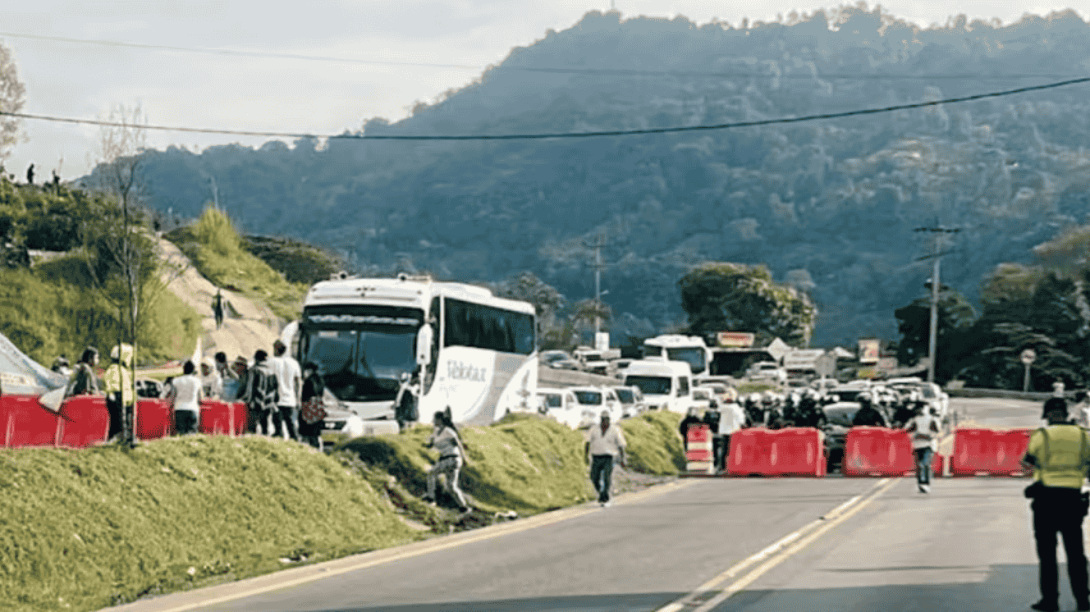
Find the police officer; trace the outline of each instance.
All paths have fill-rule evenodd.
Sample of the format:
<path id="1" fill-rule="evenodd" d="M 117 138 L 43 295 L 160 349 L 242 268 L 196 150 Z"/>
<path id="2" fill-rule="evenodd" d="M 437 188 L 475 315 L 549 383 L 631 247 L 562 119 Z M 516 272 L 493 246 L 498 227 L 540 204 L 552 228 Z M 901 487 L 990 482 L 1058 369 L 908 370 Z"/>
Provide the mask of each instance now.
<path id="1" fill-rule="evenodd" d="M 1046 611 L 1059 611 L 1058 592 L 1059 582 L 1056 549 L 1058 532 L 1062 535 L 1072 591 L 1079 611 L 1090 611 L 1090 593 L 1088 589 L 1088 571 L 1083 542 L 1082 524 L 1087 512 L 1086 498 L 1081 490 L 1090 462 L 1090 438 L 1085 430 L 1069 423 L 1065 399 L 1054 397 L 1044 403 L 1044 416 L 1048 421 L 1048 427 L 1036 430 L 1031 436 L 1023 463 L 1034 468 L 1034 482 L 1026 491 L 1026 496 L 1032 499 L 1033 525 L 1039 564 L 1039 582 L 1042 600 L 1030 606 L 1033 610 Z"/>
<path id="2" fill-rule="evenodd" d="M 884 415 L 874 407 L 872 399 L 868 393 L 862 393 L 858 396 L 857 401 L 861 406 L 853 418 L 852 426 L 864 426 L 887 427 L 890 426 Z"/>

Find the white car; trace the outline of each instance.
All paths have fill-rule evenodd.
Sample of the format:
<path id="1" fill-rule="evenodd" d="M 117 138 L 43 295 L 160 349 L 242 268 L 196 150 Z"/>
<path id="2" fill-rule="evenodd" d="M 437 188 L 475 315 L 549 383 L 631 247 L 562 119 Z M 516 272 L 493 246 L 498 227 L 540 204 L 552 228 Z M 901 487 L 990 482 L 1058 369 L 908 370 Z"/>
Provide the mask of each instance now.
<path id="1" fill-rule="evenodd" d="M 647 407 L 642 393 L 638 387 L 630 386 L 614 386 L 611 387 L 621 404 L 622 418 L 630 418 L 646 411 Z"/>
<path id="2" fill-rule="evenodd" d="M 719 402 L 710 388 L 703 386 L 693 388 L 692 393 L 693 397 L 692 406 L 696 408 L 700 414 L 714 405 L 718 409 Z"/>
<path id="3" fill-rule="evenodd" d="M 718 400 L 718 404 L 721 406 L 732 401 L 736 394 L 732 393 L 731 387 L 719 382 L 702 381 L 697 383 L 697 388 L 707 388 L 711 390 L 714 397 Z"/>
<path id="4" fill-rule="evenodd" d="M 582 414 L 582 408 L 579 404 L 573 392 L 567 389 L 543 389 L 539 388 L 536 393 L 540 401 L 540 410 L 544 416 L 551 418 L 574 429 L 579 427 Z"/>
<path id="5" fill-rule="evenodd" d="M 623 416 L 621 403 L 612 389 L 600 387 L 572 387 L 568 390 L 574 394 L 580 414 L 579 428 L 588 427 L 599 423 L 601 414 L 604 409 L 610 413 L 611 421 L 615 423 L 619 422 Z"/>
<path id="6" fill-rule="evenodd" d="M 747 377 L 752 381 L 767 381 L 783 385 L 787 383 L 787 372 L 775 362 L 757 362 L 750 367 L 747 371 Z"/>

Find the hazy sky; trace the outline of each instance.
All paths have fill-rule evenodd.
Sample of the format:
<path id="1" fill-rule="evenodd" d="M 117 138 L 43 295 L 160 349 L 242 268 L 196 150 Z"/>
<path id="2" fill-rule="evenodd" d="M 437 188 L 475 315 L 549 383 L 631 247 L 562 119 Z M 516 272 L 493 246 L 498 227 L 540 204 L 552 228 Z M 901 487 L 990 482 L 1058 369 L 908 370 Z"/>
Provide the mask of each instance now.
<path id="1" fill-rule="evenodd" d="M 512 47 L 530 45 L 549 29 L 566 30 L 590 10 L 609 10 L 609 1 L 441 0 L 284 1 L 96 0 L 0 0 L 0 40 L 12 50 L 27 92 L 24 113 L 103 119 L 114 105 L 141 106 L 151 123 L 196 127 L 331 134 L 358 128 L 370 117 L 401 119 L 416 101 L 433 101 L 441 92 L 467 84 L 487 65 L 502 61 Z M 28 164 L 34 161 L 39 178 L 58 167 L 66 180 L 85 173 L 94 154 L 97 128 L 27 120 L 23 124 L 26 141 L 18 145 L 5 167 L 22 181 Z M 834 7 L 838 4 L 801 4 L 778 0 L 614 0 L 624 17 L 684 15 L 701 24 L 715 18 L 736 25 L 743 19 L 774 20 L 776 15 Z M 895 0 L 881 3 L 887 12 L 925 26 L 958 14 L 1010 23 L 1026 13 L 1043 14 L 1070 7 L 1085 19 L 1090 13 L 1090 0 L 1061 3 L 996 0 Z M 371 64 L 230 56 L 21 38 L 14 35 L 103 40 L 138 44 L 351 58 L 389 62 L 466 65 L 474 68 Z M 263 140 L 152 131 L 148 144 L 161 149 L 173 143 L 191 148 L 230 143 L 259 144 Z"/>

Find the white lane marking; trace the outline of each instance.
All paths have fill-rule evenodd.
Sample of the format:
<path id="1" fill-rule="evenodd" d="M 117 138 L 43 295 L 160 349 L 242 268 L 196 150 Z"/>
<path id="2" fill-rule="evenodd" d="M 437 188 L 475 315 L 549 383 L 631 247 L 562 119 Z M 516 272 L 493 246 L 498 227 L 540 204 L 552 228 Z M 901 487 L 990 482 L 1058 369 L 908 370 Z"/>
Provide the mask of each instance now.
<path id="1" fill-rule="evenodd" d="M 747 587 L 776 566 L 790 558 L 827 533 L 856 514 L 899 482 L 895 479 L 886 479 L 885 485 L 834 520 L 819 528 L 797 543 L 777 556 L 769 560 L 719 593 L 714 597 L 698 606 L 693 612 L 708 612 Z"/>
<path id="2" fill-rule="evenodd" d="M 791 533 L 749 557 L 737 563 L 680 598 L 660 608 L 655 612 L 677 612 L 691 605 L 696 598 L 706 594 L 725 582 L 733 578 L 750 567 L 770 557 L 801 538 L 805 534 L 821 527 L 823 524 L 830 527 L 837 525 L 848 515 L 842 514 L 831 522 L 826 517 L 835 516 L 868 495 L 867 501 L 880 494 L 882 486 L 897 481 L 885 477 L 874 484 L 866 493 L 856 496 L 838 506 L 818 519 Z"/>
<path id="3" fill-rule="evenodd" d="M 154 599 L 146 599 L 107 609 L 111 612 L 133 612 L 144 611 L 167 612 L 186 612 L 296 586 L 355 571 L 499 537 L 557 523 L 603 510 L 595 505 L 583 507 L 571 507 L 513 522 L 494 525 L 476 530 L 404 545 L 390 549 L 384 549 L 304 567 L 266 574 L 231 583 L 209 587 L 203 593 L 199 590 L 177 593 Z M 694 480 L 668 483 L 618 497 L 618 501 L 649 498 L 692 485 Z M 162 601 L 169 596 L 184 600 L 172 603 Z"/>

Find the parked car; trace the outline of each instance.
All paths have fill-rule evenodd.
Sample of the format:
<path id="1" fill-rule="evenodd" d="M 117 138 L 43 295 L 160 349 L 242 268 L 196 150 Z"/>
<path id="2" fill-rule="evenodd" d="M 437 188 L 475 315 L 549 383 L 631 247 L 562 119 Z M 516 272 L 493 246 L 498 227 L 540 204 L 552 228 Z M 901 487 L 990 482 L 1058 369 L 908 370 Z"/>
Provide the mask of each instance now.
<path id="1" fill-rule="evenodd" d="M 579 428 L 589 427 L 599 422 L 601 411 L 609 410 L 612 422 L 616 423 L 620 421 L 622 417 L 621 404 L 613 390 L 609 388 L 595 387 L 570 387 L 569 391 L 574 394 L 580 413 Z"/>
<path id="2" fill-rule="evenodd" d="M 728 385 L 719 382 L 701 381 L 696 383 L 698 388 L 702 387 L 711 389 L 720 406 L 733 401 L 736 395 Z"/>
<path id="3" fill-rule="evenodd" d="M 747 371 L 747 378 L 751 381 L 765 381 L 783 385 L 787 382 L 787 372 L 775 362 L 756 362 Z"/>
<path id="4" fill-rule="evenodd" d="M 622 418 L 630 418 L 646 411 L 647 407 L 642 393 L 638 387 L 630 386 L 613 386 L 611 388 L 616 395 L 621 405 Z"/>
<path id="5" fill-rule="evenodd" d="M 710 407 L 714 407 L 718 409 L 719 403 L 718 399 L 714 397 L 713 391 L 709 388 L 704 386 L 693 387 L 692 393 L 693 397 L 692 406 L 696 407 L 701 414 Z"/>
<path id="6" fill-rule="evenodd" d="M 691 367 L 686 362 L 668 361 L 659 358 L 634 361 L 625 372 L 624 385 L 638 387 L 643 394 L 649 409 L 667 410 L 685 414 L 692 402 Z"/>
<path id="7" fill-rule="evenodd" d="M 924 381 L 917 377 L 908 377 L 904 378 L 897 378 L 886 381 L 887 385 L 898 391 L 916 391 L 922 398 L 936 413 L 940 420 L 944 420 L 948 417 L 949 403 L 949 396 L 937 384 Z"/>
<path id="8" fill-rule="evenodd" d="M 573 353 L 574 358 L 579 364 L 581 369 L 586 372 L 605 376 L 610 374 L 611 369 L 611 365 L 603 351 L 600 351 L 585 347 L 577 347 Z"/>
<path id="9" fill-rule="evenodd" d="M 582 414 L 582 408 L 571 389 L 545 389 L 539 388 L 536 393 L 540 401 L 539 409 L 544 416 L 551 418 L 574 429 L 579 427 Z"/>
<path id="10" fill-rule="evenodd" d="M 157 380 L 144 378 L 140 378 L 135 381 L 137 398 L 150 398 L 157 399 L 162 397 L 164 388 L 162 383 Z"/>
<path id="11" fill-rule="evenodd" d="M 560 350 L 548 350 L 540 353 L 539 358 L 541 364 L 554 369 L 575 370 L 579 370 L 580 366 L 567 352 Z"/>

